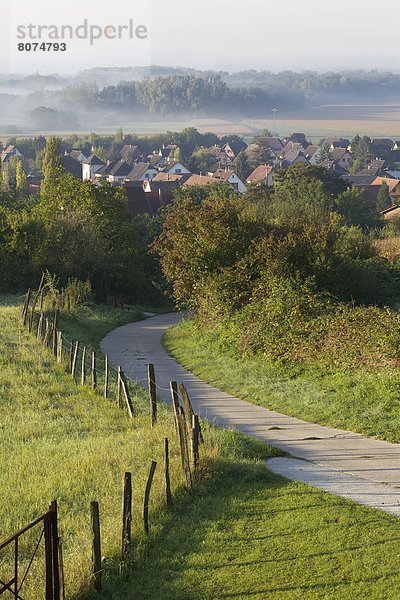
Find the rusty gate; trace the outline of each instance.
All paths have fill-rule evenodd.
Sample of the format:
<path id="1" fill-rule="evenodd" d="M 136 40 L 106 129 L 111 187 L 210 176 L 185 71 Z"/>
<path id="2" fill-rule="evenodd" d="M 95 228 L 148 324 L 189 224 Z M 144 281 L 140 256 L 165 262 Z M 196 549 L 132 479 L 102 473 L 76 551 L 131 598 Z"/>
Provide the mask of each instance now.
<path id="1" fill-rule="evenodd" d="M 13 555 L 12 576 L 4 578 L 0 568 L 0 596 L 7 594 L 4 599 L 11 598 L 18 600 L 24 600 L 23 593 L 23 587 L 27 578 L 42 542 L 44 539 L 45 583 L 45 600 L 61 600 L 63 596 L 61 594 L 63 586 L 62 579 L 62 569 L 60 569 L 60 543 L 58 532 L 57 503 L 53 500 L 47 512 L 41 515 L 16 533 L 0 544 L 0 552 L 9 546 Z M 27 567 L 22 568 L 20 554 L 20 539 L 28 532 L 34 530 L 35 527 L 38 531 L 37 541 L 29 560 Z"/>

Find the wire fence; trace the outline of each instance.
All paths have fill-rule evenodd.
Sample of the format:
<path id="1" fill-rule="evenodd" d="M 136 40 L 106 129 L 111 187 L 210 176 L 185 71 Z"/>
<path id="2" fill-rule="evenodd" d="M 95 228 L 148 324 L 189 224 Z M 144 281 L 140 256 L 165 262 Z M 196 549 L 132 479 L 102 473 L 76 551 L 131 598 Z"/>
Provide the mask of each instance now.
<path id="1" fill-rule="evenodd" d="M 36 340 L 52 353 L 56 362 L 64 367 L 77 385 L 89 386 L 99 394 L 125 409 L 130 418 L 134 417 L 140 406 L 135 406 L 132 397 L 132 392 L 139 386 L 148 388 L 150 421 L 153 428 L 157 422 L 157 390 L 171 393 L 175 439 L 179 447 L 183 478 L 186 489 L 190 491 L 199 474 L 199 447 L 204 442 L 199 417 L 195 414 L 187 391 L 184 385 L 171 380 L 169 389 L 159 386 L 156 381 L 154 365 L 148 364 L 148 377 L 144 379 L 127 377 L 121 367 L 112 365 L 107 356 L 95 351 L 91 347 L 65 335 L 58 326 L 59 315 L 57 311 L 46 314 L 43 308 L 43 291 L 40 285 L 37 292 L 27 291 L 22 314 L 23 325 Z M 92 563 L 92 582 L 96 590 L 102 590 L 102 574 L 104 569 L 101 548 L 99 502 L 93 501 L 90 505 L 91 515 Z M 131 553 L 132 487 L 132 474 L 128 472 L 124 475 L 121 563 L 122 567 L 129 562 Z M 149 534 L 149 510 L 150 494 L 157 463 L 152 460 L 143 499 L 142 516 L 145 535 Z M 173 503 L 172 488 L 169 469 L 170 443 L 167 436 L 164 440 L 164 483 L 166 506 L 171 509 Z M 54 599 L 64 598 L 64 590 L 60 589 Z"/>

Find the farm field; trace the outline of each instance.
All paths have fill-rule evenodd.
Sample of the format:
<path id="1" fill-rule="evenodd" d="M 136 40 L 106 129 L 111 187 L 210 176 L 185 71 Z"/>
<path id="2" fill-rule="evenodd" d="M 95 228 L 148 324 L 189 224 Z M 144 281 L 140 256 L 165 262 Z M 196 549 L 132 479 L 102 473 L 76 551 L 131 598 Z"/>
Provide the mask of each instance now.
<path id="1" fill-rule="evenodd" d="M 302 131 L 316 144 L 323 136 L 343 136 L 351 138 L 358 134 L 373 137 L 390 137 L 396 139 L 400 137 L 400 105 L 330 105 L 288 112 L 277 112 L 276 129 L 280 136 L 289 135 L 295 131 Z M 273 132 L 274 126 L 271 112 L 257 118 L 234 120 L 236 119 L 179 117 L 175 119 L 157 120 L 144 119 L 128 121 L 116 119 L 108 124 L 92 123 L 78 130 L 52 131 L 52 134 L 63 137 L 73 134 L 83 135 L 94 131 L 99 134 L 108 135 L 114 134 L 117 128 L 122 127 L 124 132 L 140 135 L 148 135 L 181 130 L 186 127 L 196 127 L 201 133 L 212 132 L 220 136 L 231 135 L 240 135 L 250 139 L 264 127 Z M 18 129 L 18 134 L 8 133 L 9 122 L 0 118 L 0 137 L 34 137 L 40 134 L 49 135 L 49 133 L 30 130 L 22 121 L 13 123 Z"/>
<path id="2" fill-rule="evenodd" d="M 132 397 L 138 414 L 130 421 L 126 413 L 86 387 L 75 384 L 54 361 L 50 354 L 20 324 L 21 298 L 2 295 L 0 309 L 0 462 L 1 466 L 0 539 L 4 538 L 45 510 L 50 500 L 58 498 L 67 587 L 67 598 L 77 600 L 101 599 L 208 600 L 227 598 L 363 598 L 368 594 L 372 597 L 397 598 L 400 592 L 398 561 L 399 520 L 389 516 L 273 475 L 264 468 L 264 459 L 279 453 L 264 444 L 233 432 L 219 430 L 204 424 L 206 447 L 202 453 L 203 477 L 190 495 L 182 492 L 182 477 L 169 406 L 160 406 L 158 425 L 151 430 L 147 413 L 147 394 L 138 387 Z M 98 307 L 87 307 L 58 322 L 64 333 L 96 348 L 106 331 L 141 316 L 139 311 L 126 312 Z M 162 443 L 166 434 L 171 440 L 172 459 L 171 470 L 175 500 L 171 513 L 164 510 L 162 473 L 156 472 L 151 504 L 151 531 L 147 541 L 141 534 L 140 509 L 149 465 L 152 458 L 162 464 Z M 126 469 L 133 472 L 133 565 L 121 578 L 119 574 L 122 475 Z M 105 574 L 103 592 L 96 595 L 88 588 L 90 561 L 89 503 L 94 498 L 100 503 Z M 35 584 L 31 583 L 29 598 L 42 598 Z M 7 557 L 0 554 L 0 571 L 7 567 Z"/>

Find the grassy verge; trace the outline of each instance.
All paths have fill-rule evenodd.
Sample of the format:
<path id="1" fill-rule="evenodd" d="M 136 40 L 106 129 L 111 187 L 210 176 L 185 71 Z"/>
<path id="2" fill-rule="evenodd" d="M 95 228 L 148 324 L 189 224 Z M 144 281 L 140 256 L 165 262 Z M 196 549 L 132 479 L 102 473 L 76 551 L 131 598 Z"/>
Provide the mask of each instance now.
<path id="1" fill-rule="evenodd" d="M 194 321 L 186 320 L 166 333 L 165 340 L 166 347 L 184 366 L 215 386 L 251 402 L 286 414 L 317 423 L 352 430 L 394 442 L 400 442 L 400 375 L 387 373 L 372 373 L 350 370 L 338 370 L 330 374 L 318 368 L 304 367 L 284 367 L 266 362 L 262 357 L 242 358 L 221 344 L 218 336 L 198 329 Z"/>
<path id="2" fill-rule="evenodd" d="M 157 428 L 149 429 L 145 393 L 138 391 L 134 400 L 138 413 L 134 420 L 87 388 L 75 385 L 44 349 L 19 326 L 19 309 L 14 299 L 4 298 L 0 308 L 0 490 L 0 539 L 4 538 L 44 510 L 51 498 L 58 498 L 67 578 L 67 598 L 85 600 L 95 596 L 87 586 L 90 564 L 89 502 L 95 498 L 100 504 L 105 571 L 104 591 L 98 598 L 121 600 L 212 600 L 220 598 L 364 598 L 368 593 L 371 597 L 396 598 L 400 592 L 398 561 L 399 520 L 273 475 L 264 468 L 264 459 L 275 453 L 270 447 L 233 432 L 224 432 L 204 424 L 207 446 L 203 451 L 203 478 L 191 495 L 183 494 L 177 443 L 173 434 L 170 408 L 161 406 Z M 165 511 L 161 469 L 157 469 L 151 504 L 151 534 L 146 542 L 141 533 L 140 508 L 150 460 L 155 458 L 161 467 L 163 438 L 167 435 L 171 440 L 175 506 L 172 512 Z M 119 553 L 121 530 L 121 476 L 127 470 L 133 471 L 134 541 L 132 566 L 121 579 L 119 573 Z M 104 331 L 115 326 L 116 313 L 91 308 L 93 315 L 87 319 L 83 311 L 74 318 L 74 337 L 97 344 Z M 25 596 L 34 599 L 42 597 L 37 581 L 28 578 Z M 0 553 L 0 579 L 10 565 L 10 556 Z M 94 332 L 87 322 L 97 316 L 101 322 Z M 65 321 L 63 331 L 72 336 L 73 332 Z M 23 555 L 28 562 L 30 554 L 24 545 Z"/>
<path id="3" fill-rule="evenodd" d="M 79 339 L 79 341 L 95 350 L 99 349 L 99 344 L 102 339 L 109 331 L 118 327 L 143 318 L 146 312 L 158 314 L 172 311 L 171 305 L 163 308 L 136 307 L 130 310 L 115 309 L 108 306 L 90 305 L 79 307 L 75 313 L 62 315 L 58 323 L 59 328 L 71 339 Z"/>

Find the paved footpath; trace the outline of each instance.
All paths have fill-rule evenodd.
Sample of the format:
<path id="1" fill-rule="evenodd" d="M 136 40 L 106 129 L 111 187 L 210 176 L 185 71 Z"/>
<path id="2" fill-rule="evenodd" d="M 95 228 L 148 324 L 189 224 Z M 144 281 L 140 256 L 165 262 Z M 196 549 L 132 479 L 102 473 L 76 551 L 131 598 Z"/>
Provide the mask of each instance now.
<path id="1" fill-rule="evenodd" d="M 139 380 L 147 387 L 147 363 L 154 363 L 159 396 L 170 402 L 169 381 L 173 380 L 186 385 L 195 409 L 198 414 L 219 426 L 237 430 L 262 440 L 290 454 L 292 458 L 274 458 L 267 461 L 268 468 L 290 479 L 302 481 L 357 502 L 400 516 L 400 445 L 372 439 L 352 432 L 317 425 L 274 412 L 239 399 L 221 391 L 204 382 L 178 364 L 162 347 L 162 336 L 167 329 L 180 321 L 181 315 L 174 313 L 151 318 L 121 327 L 109 333 L 102 341 L 101 347 L 115 366 L 120 365 L 130 378 Z"/>

